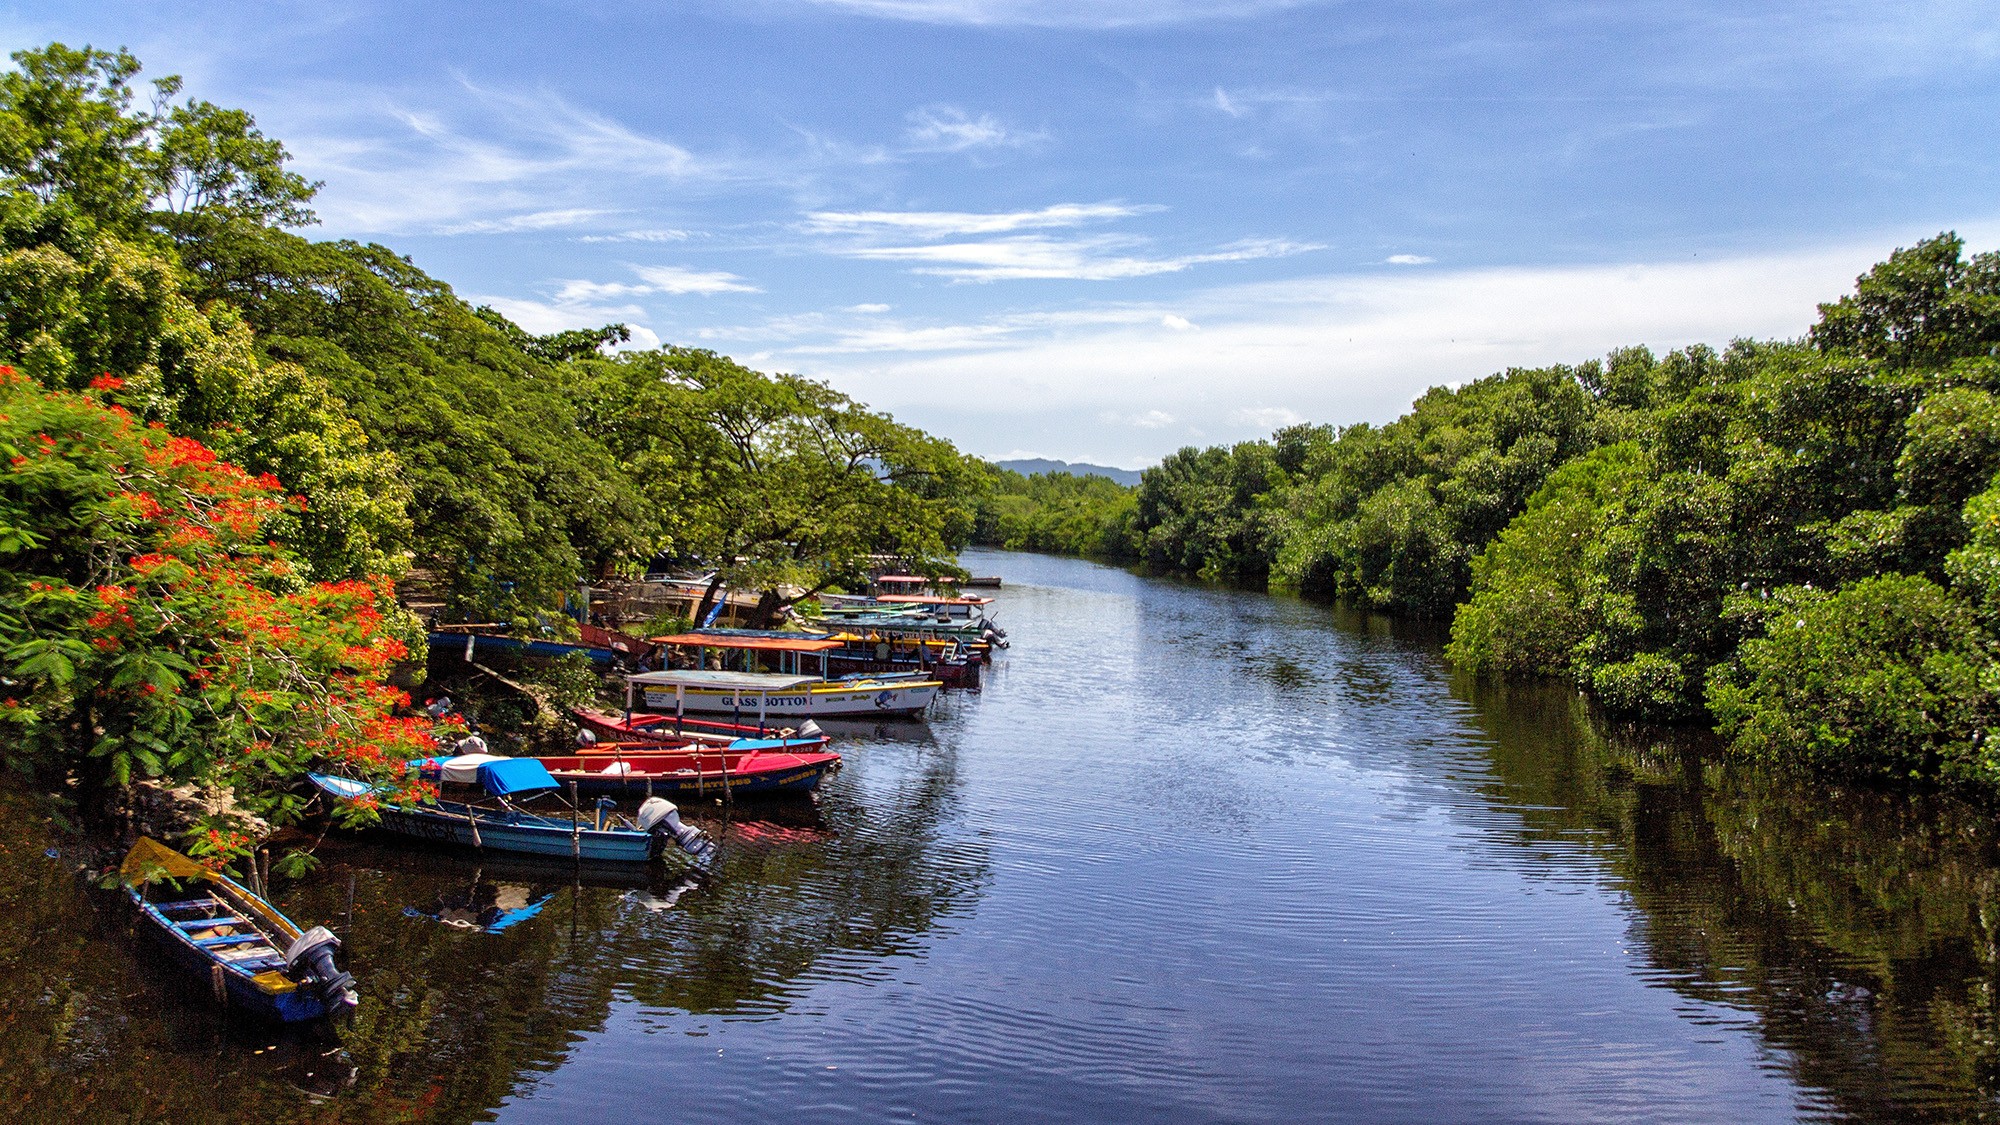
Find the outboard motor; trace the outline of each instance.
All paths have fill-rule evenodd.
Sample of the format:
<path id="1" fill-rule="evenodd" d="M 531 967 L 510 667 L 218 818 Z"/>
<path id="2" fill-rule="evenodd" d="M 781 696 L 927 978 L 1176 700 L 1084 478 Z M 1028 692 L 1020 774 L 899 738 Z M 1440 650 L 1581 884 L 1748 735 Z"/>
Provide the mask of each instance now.
<path id="1" fill-rule="evenodd" d="M 596 737 L 593 731 L 586 727 L 580 727 L 577 732 L 575 742 L 581 748 L 588 749 L 596 744 Z"/>
<path id="2" fill-rule="evenodd" d="M 340 1015 L 358 1006 L 358 995 L 351 975 L 337 969 L 332 954 L 340 945 L 339 939 L 324 926 L 315 926 L 303 934 L 286 949 L 284 956 L 289 971 L 293 978 L 314 988 L 330 1015 Z"/>
<path id="3" fill-rule="evenodd" d="M 488 753 L 488 745 L 485 739 L 477 734 L 470 734 L 465 738 L 459 741 L 454 748 L 456 754 L 463 755 Z"/>
<path id="4" fill-rule="evenodd" d="M 981 633 L 981 639 L 993 647 L 1004 649 L 1010 646 L 1005 638 L 1005 634 L 996 627 L 990 625 Z"/>
<path id="5" fill-rule="evenodd" d="M 636 824 L 641 831 L 669 835 L 683 851 L 699 859 L 705 859 L 714 850 L 714 844 L 699 829 L 682 822 L 676 805 L 662 797 L 651 797 L 642 802 L 637 811 Z"/>
<path id="6" fill-rule="evenodd" d="M 793 736 L 800 739 L 817 739 L 826 737 L 823 731 L 813 719 L 808 718 L 798 727 Z"/>

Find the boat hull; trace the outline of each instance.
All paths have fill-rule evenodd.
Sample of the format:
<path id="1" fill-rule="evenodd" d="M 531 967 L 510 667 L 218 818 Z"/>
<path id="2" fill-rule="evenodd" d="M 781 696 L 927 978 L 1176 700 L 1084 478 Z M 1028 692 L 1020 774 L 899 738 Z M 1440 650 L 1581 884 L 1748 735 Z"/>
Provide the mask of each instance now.
<path id="1" fill-rule="evenodd" d="M 660 837 L 633 829 L 594 829 L 585 822 L 577 828 L 557 820 L 519 812 L 509 813 L 441 801 L 427 806 L 381 806 L 378 825 L 383 832 L 437 844 L 454 845 L 488 851 L 598 863 L 645 863 L 661 855 Z M 369 787 L 347 779 L 314 774 L 309 776 L 322 790 L 338 798 L 349 799 L 369 794 Z"/>
<path id="2" fill-rule="evenodd" d="M 917 716 L 927 708 L 942 685 L 934 680 L 911 683 L 887 683 L 847 685 L 813 685 L 789 691 L 764 692 L 693 688 L 683 688 L 678 708 L 675 690 L 648 688 L 643 693 L 649 710 L 669 714 L 728 715 L 744 719 L 763 717 Z"/>
<path id="3" fill-rule="evenodd" d="M 840 761 L 838 753 L 795 753 L 781 750 L 720 754 L 649 754 L 548 757 L 540 759 L 558 781 L 575 785 L 580 794 L 620 797 L 664 796 L 671 799 L 722 796 L 767 796 L 811 793 Z M 626 766 L 630 772 L 604 772 L 606 766 Z"/>
<path id="4" fill-rule="evenodd" d="M 221 999 L 232 1009 L 254 1018 L 273 1023 L 301 1023 L 320 1019 L 329 1013 L 321 997 L 270 966 L 254 972 L 240 963 L 232 963 L 206 949 L 155 905 L 147 901 L 139 888 L 127 886 L 125 892 L 154 943 L 163 949 L 171 966 L 198 984 L 211 988 L 221 984 Z M 244 888 L 220 875 L 209 878 L 219 893 L 263 908 L 255 912 L 273 918 L 282 918 L 274 908 Z M 295 924 L 288 930 L 263 919 L 258 927 L 276 950 L 300 935 Z"/>
<path id="5" fill-rule="evenodd" d="M 597 736 L 616 741 L 636 741 L 654 744 L 663 749 L 726 746 L 741 739 L 761 739 L 770 737 L 769 723 L 762 729 L 755 723 L 738 724 L 707 719 L 683 718 L 678 724 L 672 715 L 641 713 L 625 718 L 586 709 L 575 709 L 570 712 L 577 723 Z M 784 739 L 787 748 L 796 752 L 810 752 L 823 747 L 827 740 L 821 737 Z"/>
<path id="6" fill-rule="evenodd" d="M 469 660 L 471 651 L 479 650 L 531 655 L 558 659 L 571 653 L 580 652 L 597 664 L 609 665 L 629 659 L 628 654 L 606 646 L 539 640 L 525 640 L 495 635 L 440 632 L 428 634 L 428 644 L 435 652 L 465 652 Z"/>

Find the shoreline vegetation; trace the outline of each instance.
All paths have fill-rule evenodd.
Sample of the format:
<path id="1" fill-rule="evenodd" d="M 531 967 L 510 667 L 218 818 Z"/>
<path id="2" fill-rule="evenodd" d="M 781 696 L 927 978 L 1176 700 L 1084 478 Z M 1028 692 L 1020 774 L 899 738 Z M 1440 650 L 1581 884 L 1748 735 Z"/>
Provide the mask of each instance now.
<path id="1" fill-rule="evenodd" d="M 624 325 L 537 335 L 462 299 L 391 248 L 306 238 L 315 191 L 247 113 L 182 96 L 177 78 L 144 84 L 131 54 L 55 45 L 22 52 L 0 82 L 0 710 L 7 765 L 80 803 L 142 779 L 228 794 L 235 806 L 190 828 L 191 854 L 221 866 L 245 856 L 257 833 L 305 815 L 297 781 L 313 765 L 413 787 L 399 764 L 459 732 L 423 717 L 390 681 L 423 661 L 423 625 L 395 601 L 393 581 L 420 569 L 454 620 L 552 621 L 578 581 L 676 563 L 714 568 L 717 587 L 760 591 L 759 623 L 817 592 L 856 588 L 880 556 L 946 578 L 968 542 L 1140 562 L 1154 569 L 1284 588 L 1453 624 L 1451 659 L 1477 671 L 1568 676 L 1618 714 L 1717 724 L 1739 754 L 1875 776 L 2000 787 L 2000 641 L 2000 260 L 1944 235 L 1893 255 L 1828 306 L 1806 338 L 1653 354 L 1637 346 L 1577 365 L 1508 372 L 1426 395 L 1388 426 L 1289 426 L 1266 440 L 1175 452 L 1129 489 L 1103 477 L 1004 471 L 805 377 L 756 372 L 709 351 L 671 346 L 627 351 Z"/>
<path id="2" fill-rule="evenodd" d="M 1858 279 L 1853 292 L 1823 305 L 1804 339 L 1687 347 L 1661 357 L 1635 346 L 1578 365 L 1510 370 L 1456 387 L 1434 387 L 1389 425 L 1292 425 L 1263 440 L 1174 452 L 1129 490 L 1100 477 L 1003 477 L 977 523 L 981 543 L 1075 554 L 1350 602 L 1368 609 L 1450 622 L 1449 660 L 1469 672 L 1567 677 L 1617 717 L 1714 725 L 1734 755 L 1854 776 L 2000 791 L 2000 283 L 2000 253 L 1973 255 L 1949 232 L 1896 252 Z"/>

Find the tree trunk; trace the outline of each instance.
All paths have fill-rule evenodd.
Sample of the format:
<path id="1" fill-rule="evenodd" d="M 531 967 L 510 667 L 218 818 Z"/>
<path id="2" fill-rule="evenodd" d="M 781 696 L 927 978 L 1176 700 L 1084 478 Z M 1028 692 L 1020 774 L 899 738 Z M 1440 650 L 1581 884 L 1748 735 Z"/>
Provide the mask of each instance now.
<path id="1" fill-rule="evenodd" d="M 773 628 L 780 613 L 792 603 L 773 589 L 762 592 L 758 603 L 752 613 L 747 627 L 754 629 L 769 629 Z"/>
<path id="2" fill-rule="evenodd" d="M 690 624 L 690 628 L 699 628 L 713 604 L 723 583 L 722 573 L 718 570 L 715 576 L 706 589 L 693 614 Z"/>

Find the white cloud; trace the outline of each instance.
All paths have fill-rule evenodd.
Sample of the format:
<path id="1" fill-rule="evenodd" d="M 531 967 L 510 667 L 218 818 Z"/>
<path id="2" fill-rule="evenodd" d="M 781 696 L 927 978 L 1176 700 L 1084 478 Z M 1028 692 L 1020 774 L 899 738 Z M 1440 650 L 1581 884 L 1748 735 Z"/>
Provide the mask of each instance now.
<path id="1" fill-rule="evenodd" d="M 1305 421 L 1305 417 L 1287 407 L 1237 408 L 1228 417 L 1232 425 L 1263 431 L 1271 431 Z"/>
<path id="2" fill-rule="evenodd" d="M 865 303 L 846 307 L 845 311 L 866 314 L 879 314 L 891 311 L 891 305 L 879 303 Z"/>
<path id="3" fill-rule="evenodd" d="M 854 258 L 917 263 L 911 272 L 976 283 L 1022 279 L 1115 280 L 1178 272 L 1195 265 L 1286 256 L 1320 248 L 1316 245 L 1277 240 L 1251 240 L 1232 244 L 1213 252 L 1162 258 L 1119 252 L 1133 247 L 1132 239 L 1114 236 L 1061 240 L 1035 234 L 983 241 L 908 246 L 856 247 L 833 252 Z"/>
<path id="4" fill-rule="evenodd" d="M 1102 416 L 1105 421 L 1126 425 L 1139 429 L 1150 430 L 1159 429 L 1172 425 L 1176 420 L 1175 415 L 1155 409 L 1132 415 L 1122 415 L 1108 412 Z"/>
<path id="5" fill-rule="evenodd" d="M 1433 257 L 1405 253 L 1392 255 L 1384 259 L 1384 264 L 1409 266 L 1429 264 L 1435 261 Z"/>
<path id="6" fill-rule="evenodd" d="M 675 295 L 694 294 L 707 295 L 726 292 L 754 293 L 762 291 L 747 283 L 737 275 L 721 271 L 700 271 L 674 266 L 641 266 L 633 268 L 646 284 L 646 288 L 640 291 Z"/>
<path id="7" fill-rule="evenodd" d="M 314 91 L 277 113 L 300 172 L 327 183 L 315 203 L 328 228 L 337 233 L 484 234 L 567 226 L 612 212 L 591 203 L 635 184 L 721 179 L 739 170 L 571 103 L 548 91 L 525 93 L 481 87 L 462 80 L 454 91 L 423 104 L 337 87 Z"/>
<path id="8" fill-rule="evenodd" d="M 1202 439 L 1228 441 L 1258 436 L 1295 417 L 1334 423 L 1390 420 L 1430 386 L 1478 378 L 1506 368 L 1581 361 L 1636 342 L 1662 351 L 1696 342 L 1799 336 L 1815 319 L 1817 302 L 1835 298 L 1886 251 L 1933 234 L 1936 224 L 1919 224 L 1837 245 L 1776 253 L 1644 263 L 1523 268 L 1361 272 L 1217 287 L 1174 296 L 1171 308 L 1140 303 L 1080 307 L 1038 316 L 1017 314 L 959 328 L 980 346 L 926 353 L 841 351 L 786 364 L 787 368 L 831 380 L 852 395 L 976 450 L 984 439 L 1127 458 L 1159 455 L 1159 431 L 1102 427 L 1104 411 L 1129 416 L 1135 401 L 1207 429 Z M 1959 223 L 1958 229 L 1974 246 L 2000 242 L 2000 225 Z M 1202 325 L 1198 333 L 1161 332 L 1165 315 L 1182 315 Z M 979 387 L 979 402 L 967 403 L 965 387 Z"/>
<path id="9" fill-rule="evenodd" d="M 690 237 L 687 231 L 675 229 L 642 229 L 608 234 L 597 234 L 581 236 L 576 240 L 583 243 L 624 243 L 629 242 L 660 243 L 682 241 Z"/>
<path id="10" fill-rule="evenodd" d="M 1238 118 L 1245 116 L 1248 110 L 1236 104 L 1222 87 L 1216 86 L 1213 93 L 1213 101 L 1217 109 L 1231 117 Z"/>
<path id="11" fill-rule="evenodd" d="M 1061 228 L 1162 210 L 1156 206 L 1132 206 L 1110 202 L 1091 204 L 1062 203 L 1035 210 L 993 213 L 938 211 L 809 212 L 806 229 L 814 233 L 875 235 L 891 233 L 925 238 L 1001 234 L 1019 230 Z"/>
<path id="12" fill-rule="evenodd" d="M 1242 18 L 1309 4 L 1316 0 L 800 0 L 809 3 L 874 17 L 927 23 L 984 26 L 1024 26 L 1108 29 L 1157 26 L 1207 20 Z"/>
<path id="13" fill-rule="evenodd" d="M 567 208 L 522 213 L 494 219 L 476 220 L 438 228 L 435 233 L 447 235 L 474 234 L 501 234 L 554 229 L 581 225 L 615 212 L 609 210 L 589 208 Z"/>
<path id="14" fill-rule="evenodd" d="M 1161 316 L 1161 325 L 1172 330 L 1183 332 L 1193 330 L 1197 327 L 1193 322 L 1184 317 L 1171 313 Z"/>
<path id="15" fill-rule="evenodd" d="M 974 118 L 956 106 L 936 105 L 912 111 L 906 118 L 910 123 L 905 135 L 909 151 L 954 153 L 979 148 L 1023 148 L 1046 140 L 1046 134 L 1012 131 L 989 113 Z"/>

